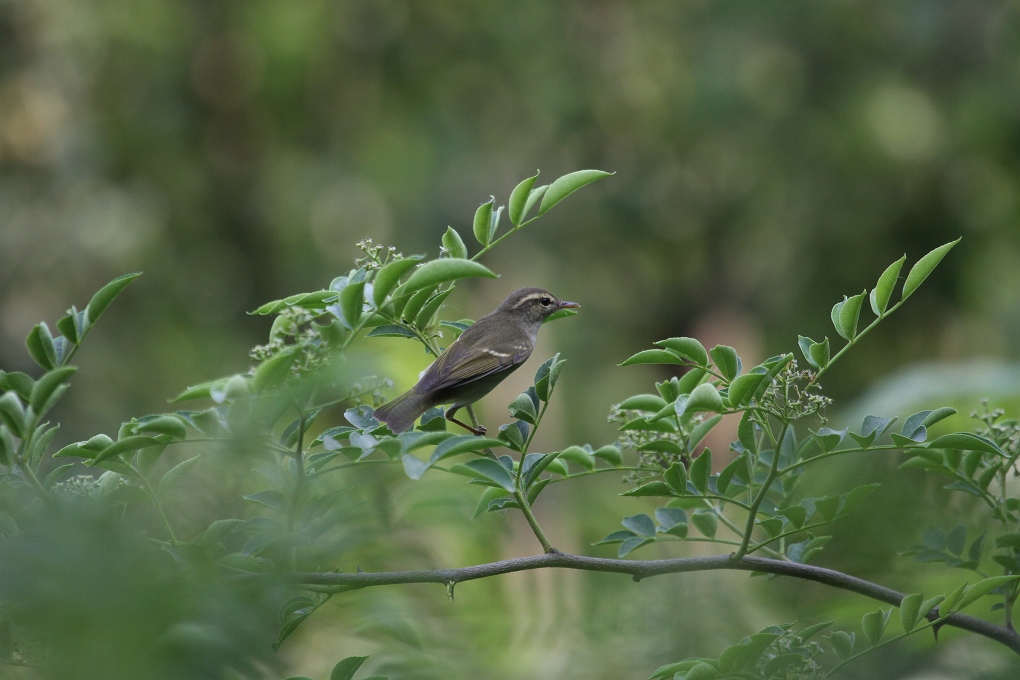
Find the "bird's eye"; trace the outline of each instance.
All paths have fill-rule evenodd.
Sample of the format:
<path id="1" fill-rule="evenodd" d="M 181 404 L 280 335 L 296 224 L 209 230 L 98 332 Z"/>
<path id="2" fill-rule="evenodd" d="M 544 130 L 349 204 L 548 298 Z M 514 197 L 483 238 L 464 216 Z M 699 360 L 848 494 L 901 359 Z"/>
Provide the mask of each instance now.
<path id="1" fill-rule="evenodd" d="M 552 303 L 551 299 L 547 297 L 543 297 L 538 301 L 544 306 L 548 306 L 552 304 Z"/>

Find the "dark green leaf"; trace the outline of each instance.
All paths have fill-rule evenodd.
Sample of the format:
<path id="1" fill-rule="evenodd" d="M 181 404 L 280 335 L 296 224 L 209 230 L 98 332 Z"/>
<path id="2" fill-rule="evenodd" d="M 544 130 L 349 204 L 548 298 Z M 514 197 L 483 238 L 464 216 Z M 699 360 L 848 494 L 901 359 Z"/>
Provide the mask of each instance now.
<path id="1" fill-rule="evenodd" d="M 77 369 L 69 366 L 56 369 L 46 373 L 32 386 L 29 401 L 37 417 L 42 415 L 45 411 L 44 406 L 59 386 L 65 382 L 75 373 Z"/>
<path id="2" fill-rule="evenodd" d="M 722 419 L 722 415 L 716 415 L 699 424 L 692 430 L 688 440 L 688 446 L 693 450 L 698 446 L 703 439 Z"/>
<path id="3" fill-rule="evenodd" d="M 681 407 L 680 399 L 682 399 L 683 395 L 676 401 L 676 412 L 679 417 L 685 413 L 703 412 L 705 411 L 714 412 L 721 412 L 725 410 L 722 400 L 715 386 L 710 383 L 703 383 L 695 388 L 691 393 L 689 397 Z"/>
<path id="4" fill-rule="evenodd" d="M 598 170 L 580 170 L 560 177 L 552 183 L 544 193 L 539 210 L 539 216 L 544 214 L 569 195 L 586 185 L 613 174 Z"/>
<path id="5" fill-rule="evenodd" d="M 920 259 L 910 270 L 903 285 L 902 294 L 901 298 L 905 300 L 914 292 L 929 275 L 943 258 L 960 240 L 959 238 L 933 250 Z"/>
<path id="6" fill-rule="evenodd" d="M 613 445 L 607 445 L 596 449 L 593 453 L 594 457 L 602 459 L 612 466 L 617 467 L 622 465 L 622 454 L 619 448 Z"/>
<path id="7" fill-rule="evenodd" d="M 621 544 L 618 550 L 618 557 L 622 558 L 631 552 L 653 541 L 654 539 L 635 536 L 624 540 Z"/>
<path id="8" fill-rule="evenodd" d="M 161 446 L 165 445 L 160 441 L 151 437 L 145 436 L 128 436 L 112 444 L 100 452 L 89 464 L 94 465 L 119 454 L 131 452 L 154 446 Z"/>

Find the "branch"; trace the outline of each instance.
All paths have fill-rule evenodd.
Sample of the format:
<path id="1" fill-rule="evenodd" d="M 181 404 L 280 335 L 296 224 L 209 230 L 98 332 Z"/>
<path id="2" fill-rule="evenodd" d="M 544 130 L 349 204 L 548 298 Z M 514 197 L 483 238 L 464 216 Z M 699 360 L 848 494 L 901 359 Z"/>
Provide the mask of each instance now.
<path id="1" fill-rule="evenodd" d="M 830 569 L 767 558 L 748 556 L 735 560 L 730 555 L 652 560 L 628 560 L 583 556 L 561 553 L 544 554 L 461 568 L 395 572 L 329 573 L 298 573 L 291 576 L 293 583 L 349 589 L 385 585 L 417 583 L 435 583 L 447 585 L 514 572 L 544 568 L 560 568 L 628 574 L 636 581 L 663 574 L 715 570 L 755 571 L 814 581 L 832 587 L 850 591 L 898 607 L 905 596 L 899 592 L 874 583 Z M 942 623 L 978 634 L 1000 643 L 1020 655 L 1020 635 L 1012 629 L 959 613 L 952 613 Z M 930 622 L 939 619 L 937 609 L 927 615 Z"/>

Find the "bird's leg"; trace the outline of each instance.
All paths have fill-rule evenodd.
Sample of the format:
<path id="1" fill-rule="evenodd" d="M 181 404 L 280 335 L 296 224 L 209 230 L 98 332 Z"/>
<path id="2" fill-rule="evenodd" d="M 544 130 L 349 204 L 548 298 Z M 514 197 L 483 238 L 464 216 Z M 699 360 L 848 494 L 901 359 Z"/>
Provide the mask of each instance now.
<path id="1" fill-rule="evenodd" d="M 454 418 L 454 414 L 462 407 L 456 406 L 445 413 L 445 418 L 449 421 L 458 425 L 459 425 L 477 436 L 484 436 L 487 431 L 485 427 L 481 425 L 477 427 L 473 427 L 461 421 Z"/>

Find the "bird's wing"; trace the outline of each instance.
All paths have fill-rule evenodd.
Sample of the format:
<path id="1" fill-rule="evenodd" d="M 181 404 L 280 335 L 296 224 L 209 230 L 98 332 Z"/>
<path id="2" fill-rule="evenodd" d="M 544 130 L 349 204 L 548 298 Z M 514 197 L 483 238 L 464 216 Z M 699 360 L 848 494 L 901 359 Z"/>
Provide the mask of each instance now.
<path id="1" fill-rule="evenodd" d="M 478 348 L 471 345 L 475 343 L 462 342 L 464 334 L 432 364 L 422 377 L 417 386 L 417 391 L 438 391 L 455 385 L 469 383 L 489 375 L 518 366 L 529 358 L 533 346 L 522 338 L 519 344 L 511 343 L 509 347 L 499 351 L 486 348 Z"/>

